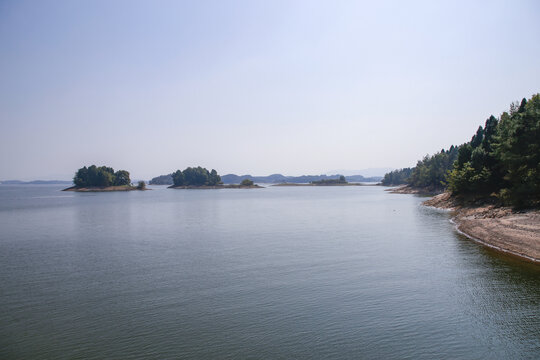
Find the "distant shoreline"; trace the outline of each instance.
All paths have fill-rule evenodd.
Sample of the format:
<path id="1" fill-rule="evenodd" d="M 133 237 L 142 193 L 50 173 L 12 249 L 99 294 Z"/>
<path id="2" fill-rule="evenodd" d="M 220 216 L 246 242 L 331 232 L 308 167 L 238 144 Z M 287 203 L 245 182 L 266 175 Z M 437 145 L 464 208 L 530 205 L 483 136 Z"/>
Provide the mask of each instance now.
<path id="1" fill-rule="evenodd" d="M 61 190 L 63 191 L 86 192 L 107 192 L 128 191 L 132 191 L 139 190 L 139 191 L 152 190 L 147 188 L 141 189 L 135 186 L 120 186 L 98 187 L 79 187 L 74 186 Z"/>
<path id="2" fill-rule="evenodd" d="M 240 184 L 242 181 L 247 179 L 260 184 L 296 183 L 300 184 L 305 183 L 309 183 L 315 181 L 339 179 L 340 174 L 330 175 L 313 175 L 291 176 L 287 176 L 280 174 L 274 174 L 266 176 L 238 175 L 232 174 L 221 175 L 221 182 L 226 185 L 231 184 Z M 381 176 L 373 176 L 365 177 L 361 175 L 350 175 L 344 177 L 348 182 L 357 183 L 369 182 L 370 183 L 378 183 L 384 178 Z M 152 178 L 149 182 L 150 185 L 173 185 L 172 173 L 167 175 L 162 175 Z"/>
<path id="3" fill-rule="evenodd" d="M 168 186 L 168 188 L 175 189 L 191 189 L 196 190 L 217 189 L 247 189 L 264 188 L 264 187 L 254 184 L 256 185 L 247 185 L 233 184 L 230 184 L 226 185 L 217 185 L 211 186 L 207 185 L 197 186 L 193 185 L 183 186 L 173 186 L 175 185 Z"/>
<path id="4" fill-rule="evenodd" d="M 320 187 L 339 186 L 375 186 L 375 184 L 373 185 L 369 185 L 358 183 L 331 183 L 323 184 L 303 183 L 279 183 L 277 184 L 273 184 L 270 186 L 286 187 L 291 186 L 289 187 L 306 186 Z"/>

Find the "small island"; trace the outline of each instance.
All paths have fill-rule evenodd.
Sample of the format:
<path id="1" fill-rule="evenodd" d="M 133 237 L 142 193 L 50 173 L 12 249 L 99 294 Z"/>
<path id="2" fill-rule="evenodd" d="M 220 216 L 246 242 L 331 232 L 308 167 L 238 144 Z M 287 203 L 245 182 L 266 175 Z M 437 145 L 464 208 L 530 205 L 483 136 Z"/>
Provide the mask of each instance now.
<path id="1" fill-rule="evenodd" d="M 131 191 L 136 190 L 147 190 L 145 181 L 139 181 L 137 186 L 131 185 L 130 173 L 125 170 L 119 170 L 115 172 L 113 168 L 105 166 L 100 166 L 92 165 L 88 167 L 85 166 L 77 171 L 73 179 L 74 186 L 65 189 L 62 191 L 91 192 Z"/>
<path id="2" fill-rule="evenodd" d="M 245 179 L 239 184 L 232 184 L 224 185 L 220 176 L 214 168 L 209 172 L 206 168 L 198 167 L 189 167 L 182 171 L 178 170 L 172 173 L 173 185 L 169 186 L 169 188 L 178 189 L 243 189 L 262 188 L 261 186 L 254 184 L 250 179 Z"/>
<path id="3" fill-rule="evenodd" d="M 351 183 L 347 182 L 344 176 L 340 174 L 340 177 L 335 179 L 324 179 L 316 181 L 313 181 L 309 183 L 280 183 L 271 186 L 363 186 L 363 184 L 357 183 Z"/>

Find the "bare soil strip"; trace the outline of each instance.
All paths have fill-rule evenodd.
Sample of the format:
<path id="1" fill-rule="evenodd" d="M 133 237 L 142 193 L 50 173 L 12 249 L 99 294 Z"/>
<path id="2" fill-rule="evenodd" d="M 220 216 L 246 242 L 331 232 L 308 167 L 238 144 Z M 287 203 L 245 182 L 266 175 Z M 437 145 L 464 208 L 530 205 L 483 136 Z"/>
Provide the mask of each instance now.
<path id="1" fill-rule="evenodd" d="M 467 236 L 485 245 L 523 258 L 540 264 L 540 210 L 533 210 L 516 212 L 510 208 L 493 205 L 473 206 L 461 206 L 447 193 L 443 193 L 425 201 L 423 205 L 453 210 L 453 221 L 456 225 L 457 230 Z"/>

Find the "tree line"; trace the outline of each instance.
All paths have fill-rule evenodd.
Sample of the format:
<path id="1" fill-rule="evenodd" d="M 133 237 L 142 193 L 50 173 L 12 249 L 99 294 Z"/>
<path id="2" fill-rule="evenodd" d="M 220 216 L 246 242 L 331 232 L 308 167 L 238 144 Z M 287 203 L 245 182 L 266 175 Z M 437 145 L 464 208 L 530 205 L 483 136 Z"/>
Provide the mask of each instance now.
<path id="1" fill-rule="evenodd" d="M 431 156 L 427 156 L 413 168 L 402 169 L 386 174 L 382 182 L 385 185 L 395 185 L 402 183 L 417 187 L 446 189 L 455 195 L 482 197 L 495 196 L 504 204 L 519 207 L 536 207 L 540 205 L 540 94 L 535 94 L 528 100 L 524 98 L 520 103 L 512 103 L 508 111 L 502 113 L 500 117 L 490 116 L 485 122 L 484 126 L 480 126 L 469 142 L 440 152 Z"/>
<path id="2" fill-rule="evenodd" d="M 487 119 L 484 127 L 480 126 L 470 141 L 460 147 L 457 161 L 448 176 L 448 188 L 454 194 L 465 194 L 476 193 L 485 195 L 494 193 L 503 203 L 514 205 L 518 207 L 540 206 L 540 94 L 535 94 L 528 100 L 524 98 L 520 103 L 511 104 L 509 111 L 503 113 L 498 120 L 493 116 Z"/>
<path id="3" fill-rule="evenodd" d="M 418 161 L 416 166 L 412 168 L 405 168 L 393 171 L 385 175 L 381 183 L 388 186 L 406 184 L 411 186 L 425 188 L 431 191 L 442 191 L 446 186 L 446 178 L 448 173 L 453 167 L 458 155 L 459 147 L 453 145 L 447 150 L 443 149 L 439 152 L 433 155 L 426 155 L 423 159 Z"/>
<path id="4" fill-rule="evenodd" d="M 383 179 L 381 180 L 381 184 L 387 186 L 391 186 L 407 184 L 409 178 L 410 178 L 413 168 L 401 168 L 403 169 L 398 169 L 385 174 Z"/>

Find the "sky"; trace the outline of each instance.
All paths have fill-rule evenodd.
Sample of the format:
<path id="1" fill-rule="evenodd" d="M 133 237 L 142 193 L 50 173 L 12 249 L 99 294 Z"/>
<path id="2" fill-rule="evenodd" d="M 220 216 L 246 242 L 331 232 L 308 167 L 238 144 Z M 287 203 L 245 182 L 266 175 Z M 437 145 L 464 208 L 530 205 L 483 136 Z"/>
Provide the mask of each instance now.
<path id="1" fill-rule="evenodd" d="M 540 92 L 540 1 L 154 1 L 0 1 L 0 179 L 71 179 L 78 168 L 93 164 L 128 170 L 135 179 L 147 179 L 191 166 L 214 168 L 220 173 L 263 175 L 278 173 L 289 175 L 322 174 L 334 169 L 395 168 L 414 166 L 421 157 L 467 141 L 492 113 L 497 116 L 508 109 L 510 103 Z"/>

